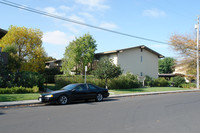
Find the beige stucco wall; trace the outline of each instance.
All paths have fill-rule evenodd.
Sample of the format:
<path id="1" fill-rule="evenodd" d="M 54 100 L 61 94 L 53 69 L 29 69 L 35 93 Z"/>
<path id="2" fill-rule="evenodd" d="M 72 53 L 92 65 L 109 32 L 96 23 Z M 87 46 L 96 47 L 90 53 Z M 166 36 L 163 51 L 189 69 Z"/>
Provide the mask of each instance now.
<path id="1" fill-rule="evenodd" d="M 102 55 L 100 59 L 104 58 L 108 57 L 106 58 L 112 59 L 114 64 L 117 65 L 118 63 L 117 53 L 114 53 L 110 54 Z"/>
<path id="2" fill-rule="evenodd" d="M 123 73 L 130 72 L 136 75 L 141 76 L 141 72 L 143 77 L 144 76 L 147 75 L 151 77 L 156 78 L 158 77 L 158 56 L 144 49 L 143 48 L 142 53 L 140 48 L 134 48 L 136 49 L 132 49 L 126 50 L 122 52 L 118 53 L 118 63 L 124 71 Z"/>
<path id="3" fill-rule="evenodd" d="M 119 53 L 115 53 L 103 55 L 102 54 L 101 58 L 107 57 L 113 59 L 114 63 L 114 64 L 119 65 L 122 69 L 124 74 L 125 73 L 130 72 L 134 74 L 135 75 L 141 76 L 141 72 L 143 77 L 144 76 L 147 75 L 154 78 L 158 78 L 158 56 L 144 49 L 143 48 L 142 53 L 140 48 L 133 48 L 135 49 L 130 49 L 118 52 Z M 141 60 L 142 57 L 142 62 Z"/>

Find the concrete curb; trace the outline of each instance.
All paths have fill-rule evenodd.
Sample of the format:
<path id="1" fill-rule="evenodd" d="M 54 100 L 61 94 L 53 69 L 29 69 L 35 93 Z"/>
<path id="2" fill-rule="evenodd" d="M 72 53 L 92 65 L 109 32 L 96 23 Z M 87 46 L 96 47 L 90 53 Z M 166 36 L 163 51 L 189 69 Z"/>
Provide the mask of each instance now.
<path id="1" fill-rule="evenodd" d="M 154 92 L 137 93 L 122 94 L 116 95 L 111 95 L 107 98 L 116 98 L 123 97 L 138 96 L 153 95 L 163 94 L 178 93 L 194 92 L 200 92 L 200 90 L 198 89 L 194 89 L 192 90 L 186 90 L 170 91 Z M 37 100 L 23 100 L 25 101 L 21 101 L 7 102 L 0 102 L 0 108 L 5 108 L 15 106 L 22 106 L 25 105 L 23 106 L 27 105 L 25 106 L 30 105 L 40 105 L 44 104 L 42 103 Z"/>
<path id="2" fill-rule="evenodd" d="M 122 94 L 116 95 L 110 95 L 109 98 L 115 98 L 122 97 L 137 96 L 152 95 L 164 94 L 177 93 L 193 92 L 200 92 L 200 90 L 198 89 L 194 89 L 192 90 L 185 90 L 171 91 L 167 91 L 155 92 L 151 92 L 137 93 Z"/>

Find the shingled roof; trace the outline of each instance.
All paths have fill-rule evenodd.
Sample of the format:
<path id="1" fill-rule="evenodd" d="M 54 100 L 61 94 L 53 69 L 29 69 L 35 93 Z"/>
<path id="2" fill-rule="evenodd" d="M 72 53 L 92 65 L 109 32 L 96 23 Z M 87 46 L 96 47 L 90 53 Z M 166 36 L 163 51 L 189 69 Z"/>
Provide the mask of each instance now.
<path id="1" fill-rule="evenodd" d="M 0 28 L 0 39 L 5 35 L 7 34 L 7 31 Z"/>
<path id="2" fill-rule="evenodd" d="M 97 55 L 103 55 L 115 53 L 121 52 L 126 50 L 138 48 L 145 49 L 150 52 L 158 56 L 158 58 L 164 58 L 164 56 L 153 50 L 144 45 L 140 45 L 140 46 L 133 47 L 122 49 L 121 49 L 110 51 L 98 53 L 94 54 Z"/>

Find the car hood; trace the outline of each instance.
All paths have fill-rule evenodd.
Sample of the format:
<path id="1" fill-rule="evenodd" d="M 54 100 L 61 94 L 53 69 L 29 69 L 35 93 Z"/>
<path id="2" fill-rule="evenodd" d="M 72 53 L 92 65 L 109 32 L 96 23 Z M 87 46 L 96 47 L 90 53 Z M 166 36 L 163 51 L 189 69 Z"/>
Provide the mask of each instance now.
<path id="1" fill-rule="evenodd" d="M 53 91 L 46 93 L 42 94 L 43 96 L 48 95 L 58 94 L 63 92 L 67 92 L 67 90 L 56 90 L 58 91 Z"/>

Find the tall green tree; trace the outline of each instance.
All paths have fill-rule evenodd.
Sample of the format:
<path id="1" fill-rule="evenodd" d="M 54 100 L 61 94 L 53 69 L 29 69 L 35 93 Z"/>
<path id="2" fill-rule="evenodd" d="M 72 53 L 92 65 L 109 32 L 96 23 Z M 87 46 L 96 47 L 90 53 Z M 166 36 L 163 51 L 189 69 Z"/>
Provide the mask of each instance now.
<path id="1" fill-rule="evenodd" d="M 159 73 L 161 74 L 165 73 L 166 74 L 173 73 L 174 72 L 175 64 L 175 59 L 170 57 L 167 57 L 163 59 L 160 59 L 158 63 L 159 63 Z"/>
<path id="2" fill-rule="evenodd" d="M 19 58 L 20 66 L 20 70 L 23 70 L 37 72 L 42 71 L 45 69 L 44 62 L 46 55 L 46 54 L 42 46 L 42 37 L 43 33 L 38 29 L 27 28 L 25 27 L 10 26 L 10 27 L 7 34 L 2 38 L 0 40 L 0 47 L 4 48 L 3 49 L 7 46 L 15 44 L 17 48 L 17 51 L 16 58 Z"/>
<path id="3" fill-rule="evenodd" d="M 93 61 L 95 52 L 97 47 L 96 40 L 88 33 L 89 34 L 85 34 L 81 37 L 77 38 L 71 42 L 69 44 L 66 48 L 63 59 L 62 60 L 63 62 L 61 70 L 62 71 L 65 73 L 67 73 L 74 69 L 75 69 L 76 74 L 79 73 L 83 74 L 85 70 L 85 66 L 88 66 L 88 68 L 91 68 L 89 67 L 90 65 L 91 66 Z"/>
<path id="4" fill-rule="evenodd" d="M 93 71 L 94 76 L 101 79 L 105 79 L 105 85 L 107 89 L 108 83 L 108 79 L 111 79 L 117 77 L 122 74 L 122 72 L 121 67 L 114 64 L 112 59 L 106 58 L 104 58 L 100 60 L 97 65 L 97 68 L 94 70 Z"/>
<path id="5" fill-rule="evenodd" d="M 10 44 L 12 45 L 6 45 L 3 50 L 3 52 L 7 52 L 9 56 L 8 57 L 8 66 L 7 66 L 9 71 L 15 72 L 16 70 L 20 69 L 20 65 L 21 66 L 19 58 L 17 54 L 17 46 L 14 44 Z"/>

